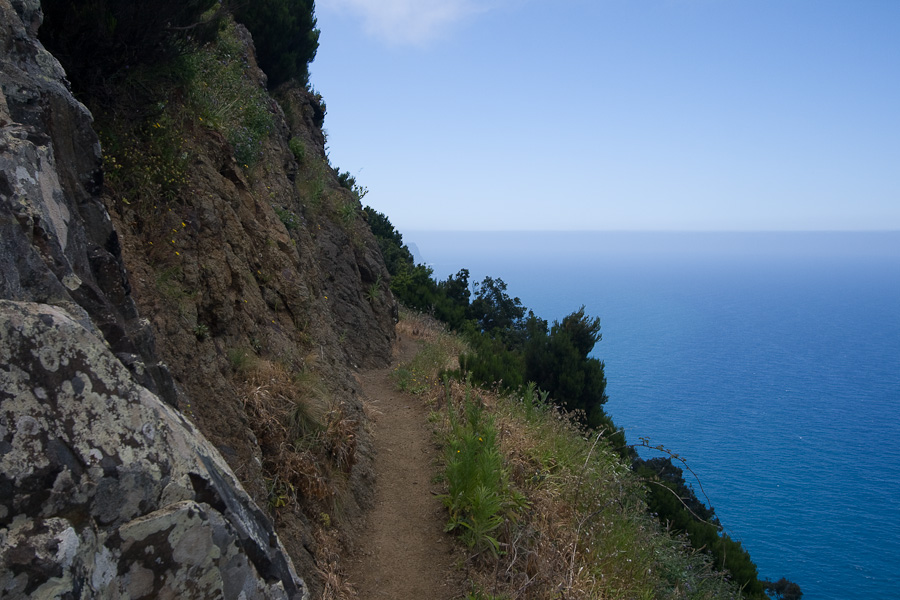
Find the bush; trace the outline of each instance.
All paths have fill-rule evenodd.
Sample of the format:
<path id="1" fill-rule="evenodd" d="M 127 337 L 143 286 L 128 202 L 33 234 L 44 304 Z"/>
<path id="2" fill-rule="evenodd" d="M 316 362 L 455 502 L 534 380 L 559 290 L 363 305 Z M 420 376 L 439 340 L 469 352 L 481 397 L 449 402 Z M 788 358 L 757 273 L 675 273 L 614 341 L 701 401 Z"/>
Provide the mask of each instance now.
<path id="1" fill-rule="evenodd" d="M 257 0 L 241 2 L 233 9 L 235 19 L 246 26 L 253 36 L 259 64 L 268 77 L 270 87 L 273 88 L 293 78 L 304 85 L 308 84 L 309 73 L 308 66 L 314 58 L 318 48 L 319 30 L 315 28 L 314 0 Z"/>
<path id="2" fill-rule="evenodd" d="M 63 65 L 76 93 L 88 94 L 93 97 L 102 96 L 108 84 L 115 84 L 121 75 L 140 66 L 167 62 L 182 52 L 189 40 L 214 34 L 216 21 L 213 14 L 203 15 L 216 4 L 216 0 L 158 0 L 154 2 L 139 2 L 132 0 L 43 0 L 44 21 L 40 30 L 40 40 Z"/>
<path id="3" fill-rule="evenodd" d="M 182 61 L 189 76 L 187 95 L 204 124 L 220 131 L 232 146 L 236 162 L 245 167 L 253 166 L 260 159 L 262 143 L 275 125 L 268 93 L 248 76 L 245 49 L 235 30 L 234 24 L 230 22 L 220 30 L 217 43 L 205 45 L 196 51 L 186 55 Z"/>

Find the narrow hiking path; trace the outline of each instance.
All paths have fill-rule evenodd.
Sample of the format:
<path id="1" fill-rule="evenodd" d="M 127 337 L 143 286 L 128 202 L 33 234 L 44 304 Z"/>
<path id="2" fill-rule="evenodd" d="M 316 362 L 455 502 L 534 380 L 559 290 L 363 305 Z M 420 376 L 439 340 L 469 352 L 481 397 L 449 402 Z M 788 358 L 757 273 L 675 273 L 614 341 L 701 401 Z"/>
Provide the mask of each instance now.
<path id="1" fill-rule="evenodd" d="M 353 557 L 349 563 L 349 581 L 357 591 L 361 600 L 403 600 L 408 599 L 449 600 L 460 596 L 459 576 L 454 574 L 453 544 L 443 529 L 446 519 L 441 504 L 435 495 L 441 488 L 432 482 L 438 451 L 433 442 L 428 420 L 428 410 L 418 398 L 397 390 L 390 374 L 397 365 L 412 358 L 421 346 L 415 341 L 405 337 L 397 343 L 391 367 L 362 373 L 359 379 L 364 394 L 374 411 L 374 431 L 376 486 L 374 507 L 369 515 Z"/>

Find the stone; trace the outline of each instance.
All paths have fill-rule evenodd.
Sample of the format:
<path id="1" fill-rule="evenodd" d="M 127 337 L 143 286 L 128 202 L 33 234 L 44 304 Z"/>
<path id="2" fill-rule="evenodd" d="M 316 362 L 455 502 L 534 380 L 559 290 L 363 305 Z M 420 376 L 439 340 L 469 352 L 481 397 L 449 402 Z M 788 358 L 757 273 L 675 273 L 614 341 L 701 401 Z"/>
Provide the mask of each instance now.
<path id="1" fill-rule="evenodd" d="M 133 381 L 131 374 L 96 334 L 77 322 L 58 306 L 0 300 L 0 588 L 2 597 L 139 598 L 186 598 L 307 599 L 307 588 L 296 573 L 269 520 L 242 489 L 222 457 L 179 412 Z"/>

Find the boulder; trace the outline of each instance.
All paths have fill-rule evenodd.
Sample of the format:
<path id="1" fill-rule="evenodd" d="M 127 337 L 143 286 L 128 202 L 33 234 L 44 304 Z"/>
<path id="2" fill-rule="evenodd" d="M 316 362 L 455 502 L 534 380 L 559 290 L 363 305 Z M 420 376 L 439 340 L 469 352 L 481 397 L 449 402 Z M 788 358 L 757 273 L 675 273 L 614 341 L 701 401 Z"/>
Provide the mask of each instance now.
<path id="1" fill-rule="evenodd" d="M 0 598 L 189 598 L 304 599 L 309 595 L 267 518 L 242 489 L 221 456 L 182 415 L 139 384 L 100 338 L 57 306 L 0 300 Z"/>
<path id="2" fill-rule="evenodd" d="M 139 319 L 123 263 L 118 235 L 100 197 L 102 183 L 101 152 L 90 111 L 71 94 L 60 63 L 46 51 L 35 36 L 42 18 L 40 2 L 33 0 L 0 0 L 0 298 L 62 305 L 83 324 L 98 329 L 117 354 L 133 358 L 127 362 L 142 384 L 175 405 L 179 399 L 168 368 L 157 360 L 153 336 L 147 322 Z"/>

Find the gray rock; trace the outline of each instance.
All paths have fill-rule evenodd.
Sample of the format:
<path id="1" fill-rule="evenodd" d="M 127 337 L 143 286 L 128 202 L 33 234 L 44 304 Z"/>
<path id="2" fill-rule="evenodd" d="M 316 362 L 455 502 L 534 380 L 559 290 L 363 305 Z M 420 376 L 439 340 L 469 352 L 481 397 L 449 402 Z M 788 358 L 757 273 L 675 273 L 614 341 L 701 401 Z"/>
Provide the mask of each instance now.
<path id="1" fill-rule="evenodd" d="M 243 490 L 221 456 L 182 415 L 137 383 L 103 341 L 59 308 L 48 305 L 0 300 L 0 597 L 119 598 L 308 598 L 307 592 L 269 522 Z"/>
<path id="2" fill-rule="evenodd" d="M 309 596 L 268 519 L 250 499 L 215 448 L 174 407 L 179 393 L 165 365 L 157 359 L 149 323 L 139 318 L 122 261 L 117 235 L 99 195 L 102 181 L 100 148 L 89 111 L 70 94 L 63 69 L 35 38 L 42 18 L 39 0 L 0 0 L 0 407 L 0 598 L 242 598 L 303 599 Z"/>
<path id="3" fill-rule="evenodd" d="M 140 363 L 148 367 L 141 373 L 135 372 L 142 384 L 175 405 L 178 396 L 167 369 L 156 359 L 153 337 L 140 322 L 122 261 L 118 237 L 99 195 L 102 183 L 101 154 L 98 137 L 92 128 L 92 115 L 69 91 L 63 70 L 58 61 L 44 49 L 35 36 L 43 15 L 37 0 L 0 0 L 0 298 L 47 303 L 64 307 L 84 325 L 97 328 L 116 352 L 141 355 Z"/>

